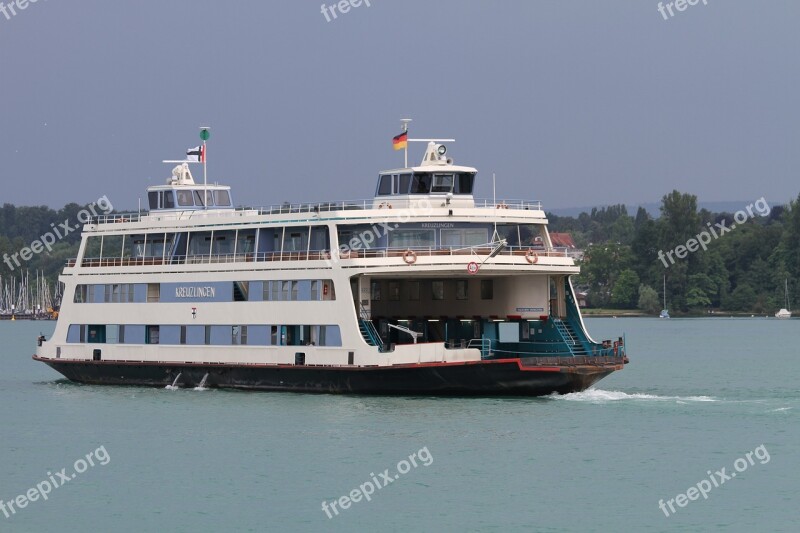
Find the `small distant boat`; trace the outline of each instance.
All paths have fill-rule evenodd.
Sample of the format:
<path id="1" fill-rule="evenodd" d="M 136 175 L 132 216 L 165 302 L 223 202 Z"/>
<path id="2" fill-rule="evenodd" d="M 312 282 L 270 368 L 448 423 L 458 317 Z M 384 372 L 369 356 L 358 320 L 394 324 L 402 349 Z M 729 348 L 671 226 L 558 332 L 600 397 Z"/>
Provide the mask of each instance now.
<path id="1" fill-rule="evenodd" d="M 659 317 L 660 318 L 670 318 L 670 316 L 667 308 L 666 297 L 666 278 L 664 275 L 663 295 L 664 303 L 664 307 L 661 311 Z"/>
<path id="2" fill-rule="evenodd" d="M 776 318 L 783 319 L 787 319 L 792 317 L 792 313 L 789 309 L 790 305 L 789 306 L 788 285 L 788 278 L 785 282 L 785 301 L 786 307 L 779 310 L 775 315 Z"/>

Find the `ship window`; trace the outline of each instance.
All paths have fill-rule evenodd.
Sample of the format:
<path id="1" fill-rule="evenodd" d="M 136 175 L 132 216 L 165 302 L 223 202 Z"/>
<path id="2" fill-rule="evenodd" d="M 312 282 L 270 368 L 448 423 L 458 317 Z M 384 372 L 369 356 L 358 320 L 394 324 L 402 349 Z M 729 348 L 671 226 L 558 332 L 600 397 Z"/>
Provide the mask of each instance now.
<path id="1" fill-rule="evenodd" d="M 298 282 L 296 281 L 292 281 L 291 284 L 291 300 L 293 301 L 297 301 L 298 299 Z"/>
<path id="2" fill-rule="evenodd" d="M 408 299 L 414 301 L 418 301 L 420 298 L 420 281 L 409 281 L 407 285 L 408 287 Z"/>
<path id="3" fill-rule="evenodd" d="M 270 345 L 274 345 L 272 346 L 278 345 L 278 326 L 273 325 L 271 326 L 270 327 Z"/>
<path id="4" fill-rule="evenodd" d="M 81 342 L 80 338 L 81 330 L 82 326 L 74 324 L 70 324 L 68 329 L 67 338 L 67 343 L 76 343 Z"/>
<path id="5" fill-rule="evenodd" d="M 83 303 L 87 302 L 87 285 L 78 285 L 75 290 L 74 303 Z"/>
<path id="6" fill-rule="evenodd" d="M 284 281 L 283 283 L 282 281 L 281 294 L 281 298 L 279 298 L 283 301 L 289 301 L 289 290 L 290 282 L 286 281 Z"/>
<path id="7" fill-rule="evenodd" d="M 195 203 L 195 204 L 199 206 L 204 206 L 204 202 L 202 192 L 203 191 L 197 190 L 194 191 Z"/>
<path id="8" fill-rule="evenodd" d="M 430 173 L 415 173 L 412 179 L 411 190 L 411 194 L 428 194 L 431 189 L 431 185 L 432 177 Z"/>
<path id="9" fill-rule="evenodd" d="M 106 343 L 106 325 L 88 325 L 88 343 Z"/>
<path id="10" fill-rule="evenodd" d="M 239 254 L 249 254 L 255 252 L 255 247 L 256 229 L 249 229 L 247 230 L 239 230 L 237 235 L 236 252 Z"/>
<path id="11" fill-rule="evenodd" d="M 457 174 L 457 178 L 455 182 L 455 187 L 453 192 L 456 194 L 472 194 L 473 190 L 474 183 L 475 173 L 461 173 Z"/>
<path id="12" fill-rule="evenodd" d="M 147 303 L 157 302 L 161 301 L 160 300 L 160 283 L 151 283 L 147 285 Z"/>
<path id="13" fill-rule="evenodd" d="M 213 253 L 216 255 L 226 255 L 233 254 L 234 243 L 235 239 L 235 231 L 230 230 L 226 231 L 215 231 L 214 234 Z"/>
<path id="14" fill-rule="evenodd" d="M 504 239 L 506 240 L 509 246 L 520 246 L 520 235 L 519 226 L 515 224 L 498 224 L 497 227 L 498 234 Z"/>
<path id="15" fill-rule="evenodd" d="M 390 195 L 392 191 L 392 175 L 383 175 L 380 179 L 378 190 L 378 195 Z"/>
<path id="16" fill-rule="evenodd" d="M 161 192 L 163 193 L 162 207 L 165 209 L 171 209 L 175 207 L 174 200 L 173 191 L 170 190 Z"/>
<path id="17" fill-rule="evenodd" d="M 192 190 L 177 190 L 177 202 L 179 206 L 193 206 L 194 204 Z"/>
<path id="18" fill-rule="evenodd" d="M 150 325 L 146 327 L 146 331 L 145 344 L 159 344 L 160 336 L 160 327 L 157 325 Z"/>
<path id="19" fill-rule="evenodd" d="M 190 236 L 188 254 L 190 256 L 207 256 L 210 254 L 211 244 L 211 232 L 192 232 Z"/>
<path id="20" fill-rule="evenodd" d="M 206 205 L 209 206 L 214 206 L 213 191 L 209 190 L 205 190 Z"/>
<path id="21" fill-rule="evenodd" d="M 158 210 L 160 206 L 158 201 L 159 199 L 159 193 L 156 191 L 149 191 L 148 194 L 148 198 L 150 210 Z"/>
<path id="22" fill-rule="evenodd" d="M 371 300 L 376 301 L 381 301 L 381 285 L 379 281 L 371 281 Z"/>
<path id="23" fill-rule="evenodd" d="M 480 228 L 473 228 L 471 229 L 441 229 L 441 240 L 442 246 L 449 247 L 447 246 L 458 247 L 475 246 L 489 243 L 488 229 Z"/>
<path id="24" fill-rule="evenodd" d="M 431 287 L 432 289 L 432 300 L 444 300 L 444 281 L 432 281 Z"/>
<path id="25" fill-rule="evenodd" d="M 187 341 L 187 326 L 183 325 L 181 326 L 180 327 L 180 336 L 179 340 L 180 344 L 185 345 Z"/>
<path id="26" fill-rule="evenodd" d="M 401 174 L 399 177 L 399 185 L 398 189 L 397 194 L 408 194 L 411 180 L 411 174 Z"/>
<path id="27" fill-rule="evenodd" d="M 389 281 L 388 290 L 389 288 L 389 301 L 400 301 L 400 281 Z"/>
<path id="28" fill-rule="evenodd" d="M 315 280 L 311 282 L 310 293 L 310 300 L 314 301 L 319 300 L 319 281 Z"/>
<path id="29" fill-rule="evenodd" d="M 330 246 L 328 228 L 324 226 L 314 227 L 311 230 L 311 237 L 310 250 L 315 251 L 328 250 Z"/>
<path id="30" fill-rule="evenodd" d="M 493 280 L 489 279 L 490 280 L 481 280 L 481 299 L 485 300 L 489 300 L 493 299 Z"/>
<path id="31" fill-rule="evenodd" d="M 456 280 L 456 300 L 468 300 L 468 282 L 465 280 Z"/>
<path id="32" fill-rule="evenodd" d="M 217 206 L 231 206 L 231 201 L 229 193 L 227 190 L 215 190 L 215 201 Z"/>
<path id="33" fill-rule="evenodd" d="M 431 247 L 435 246 L 435 230 L 413 229 L 406 229 L 402 230 L 397 230 L 389 234 L 389 248 L 398 248 Z"/>
<path id="34" fill-rule="evenodd" d="M 309 232 L 309 228 L 305 227 L 292 227 L 287 229 L 284 233 L 283 252 L 291 252 L 300 251 L 305 252 L 307 248 L 307 244 Z"/>
<path id="35" fill-rule="evenodd" d="M 431 190 L 432 193 L 448 193 L 453 191 L 454 181 L 454 174 L 434 174 L 433 179 Z"/>

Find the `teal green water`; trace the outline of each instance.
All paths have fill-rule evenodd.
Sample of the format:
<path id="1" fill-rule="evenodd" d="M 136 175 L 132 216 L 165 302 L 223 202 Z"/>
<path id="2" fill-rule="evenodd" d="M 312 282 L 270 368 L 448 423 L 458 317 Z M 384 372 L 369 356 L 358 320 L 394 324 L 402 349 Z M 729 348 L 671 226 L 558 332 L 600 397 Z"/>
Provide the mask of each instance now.
<path id="1" fill-rule="evenodd" d="M 625 330 L 631 364 L 584 393 L 546 399 L 417 398 L 314 395 L 82 386 L 63 381 L 54 371 L 29 359 L 39 331 L 50 334 L 52 323 L 0 322 L 0 404 L 3 413 L 0 434 L 0 500 L 8 502 L 64 468 L 74 473 L 75 461 L 100 448 L 96 465 L 6 518 L 0 510 L 0 531 L 524 531 L 797 531 L 800 454 L 800 320 L 740 319 L 589 319 L 588 326 L 595 338 L 611 338 Z M 723 467 L 733 473 L 735 461 L 763 444 L 770 457 L 764 464 L 758 459 L 733 478 L 667 517 L 657 503 L 677 496 Z M 321 506 L 349 493 L 385 470 L 399 478 L 329 519 Z M 397 475 L 398 463 L 417 451 L 417 466 Z"/>

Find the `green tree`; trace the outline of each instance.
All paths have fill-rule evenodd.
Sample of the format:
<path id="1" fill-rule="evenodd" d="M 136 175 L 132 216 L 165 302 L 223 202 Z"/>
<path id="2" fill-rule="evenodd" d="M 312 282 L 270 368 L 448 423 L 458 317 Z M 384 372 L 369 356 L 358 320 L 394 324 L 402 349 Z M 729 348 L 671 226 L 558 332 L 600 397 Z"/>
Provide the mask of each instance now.
<path id="1" fill-rule="evenodd" d="M 612 290 L 611 303 L 615 306 L 626 308 L 635 308 L 638 300 L 640 280 L 636 272 L 631 269 L 626 269 L 621 271 Z"/>
<path id="2" fill-rule="evenodd" d="M 650 314 L 658 314 L 661 306 L 659 299 L 658 293 L 651 287 L 642 284 L 639 288 L 638 308 L 643 311 Z"/>

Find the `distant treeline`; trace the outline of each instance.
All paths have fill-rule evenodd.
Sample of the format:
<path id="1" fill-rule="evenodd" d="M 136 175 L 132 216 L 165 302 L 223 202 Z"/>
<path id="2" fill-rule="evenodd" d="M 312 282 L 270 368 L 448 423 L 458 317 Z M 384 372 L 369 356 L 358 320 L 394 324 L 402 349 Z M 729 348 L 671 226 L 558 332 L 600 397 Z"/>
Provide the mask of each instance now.
<path id="1" fill-rule="evenodd" d="M 784 306 L 784 281 L 788 279 L 791 303 L 800 306 L 800 197 L 786 206 L 768 205 L 766 201 L 754 202 L 748 214 L 745 204 L 738 213 L 713 213 L 704 209 L 698 210 L 696 196 L 674 191 L 662 197 L 660 218 L 654 219 L 641 207 L 633 217 L 622 204 L 594 210 L 576 217 L 564 217 L 548 214 L 550 232 L 570 232 L 578 246 L 585 249 L 581 274 L 575 284 L 588 291 L 588 303 L 591 307 L 638 308 L 656 314 L 663 304 L 663 279 L 666 275 L 666 298 L 670 312 L 703 313 L 713 310 L 755 313 L 759 314 L 772 313 Z"/>
<path id="2" fill-rule="evenodd" d="M 789 279 L 790 300 L 800 309 L 800 197 L 786 206 L 754 205 L 752 217 L 742 208 L 748 220 L 740 225 L 735 218 L 737 213 L 713 213 L 704 209 L 698 210 L 696 196 L 674 191 L 662 197 L 660 218 L 654 219 L 641 207 L 634 216 L 629 215 L 624 205 L 597 208 L 576 217 L 564 217 L 548 214 L 550 232 L 568 232 L 585 254 L 576 285 L 588 290 L 588 303 L 593 307 L 637 308 L 656 314 L 662 305 L 662 279 L 666 276 L 667 303 L 671 312 L 706 312 L 712 310 L 764 313 L 773 313 L 784 305 L 784 280 Z M 23 270 L 42 270 L 50 281 L 56 280 L 67 259 L 76 256 L 80 240 L 80 231 L 73 231 L 52 245 L 52 250 L 35 254 L 20 267 L 5 258 L 21 251 L 66 221 L 74 226 L 78 221 L 78 213 L 88 206 L 70 203 L 57 211 L 45 206 L 20 207 L 5 203 L 0 210 L 0 276 L 7 279 Z M 678 246 L 685 246 L 703 232 L 711 236 L 706 250 L 688 251 L 683 259 L 675 252 Z M 672 260 L 659 258 L 663 258 L 673 251 Z"/>
<path id="3" fill-rule="evenodd" d="M 42 270 L 49 281 L 55 281 L 67 259 L 76 256 L 80 241 L 80 229 L 72 231 L 56 241 L 51 247 L 52 251 L 44 250 L 39 253 L 33 253 L 29 260 L 25 261 L 17 254 L 17 258 L 21 266 L 17 266 L 12 257 L 15 253 L 19 254 L 23 248 L 29 247 L 36 241 L 40 241 L 45 234 L 58 235 L 67 233 L 59 226 L 67 221 L 73 227 L 79 223 L 78 213 L 89 206 L 71 203 L 56 211 L 46 206 L 19 207 L 6 203 L 0 209 L 0 276 L 5 279 L 19 276 L 20 272 L 27 270 L 31 271 Z"/>

